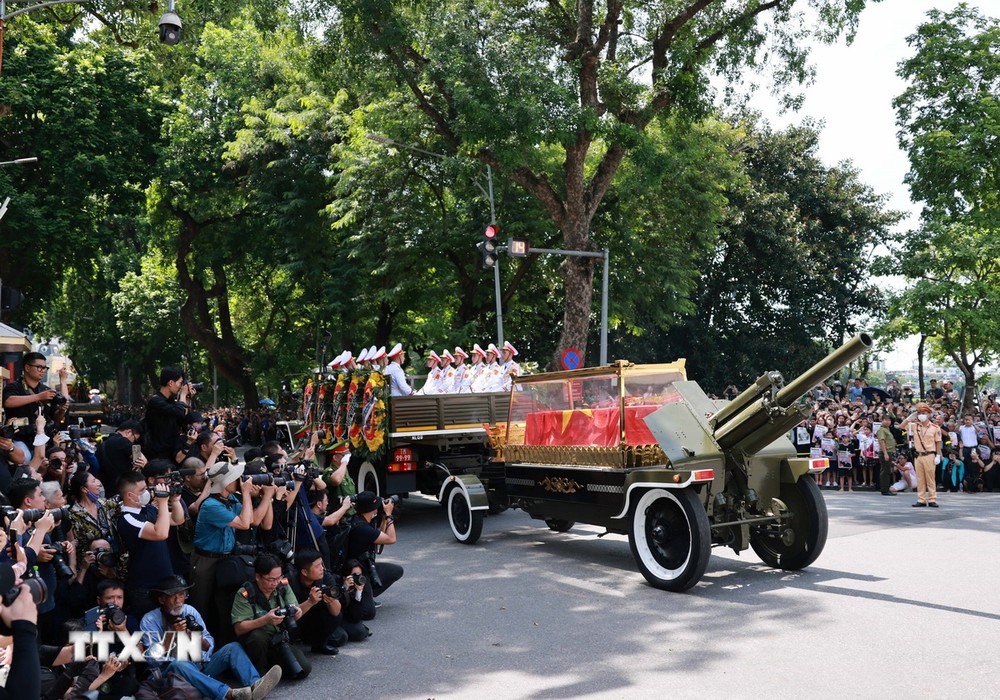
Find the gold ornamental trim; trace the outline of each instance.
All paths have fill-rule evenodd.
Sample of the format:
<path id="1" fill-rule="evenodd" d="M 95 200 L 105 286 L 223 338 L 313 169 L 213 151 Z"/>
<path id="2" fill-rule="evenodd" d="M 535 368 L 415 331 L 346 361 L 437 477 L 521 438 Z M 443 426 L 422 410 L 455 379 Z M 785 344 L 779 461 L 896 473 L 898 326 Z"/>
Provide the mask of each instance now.
<path id="1" fill-rule="evenodd" d="M 524 445 L 506 444 L 502 446 L 503 460 L 509 463 L 525 463 L 552 464 L 589 467 L 630 468 L 652 466 L 667 466 L 670 462 L 659 445 L 626 445 L 622 447 L 558 446 Z"/>
<path id="2" fill-rule="evenodd" d="M 538 483 L 545 491 L 557 493 L 572 494 L 585 488 L 574 480 L 569 478 L 561 477 L 546 477 Z"/>

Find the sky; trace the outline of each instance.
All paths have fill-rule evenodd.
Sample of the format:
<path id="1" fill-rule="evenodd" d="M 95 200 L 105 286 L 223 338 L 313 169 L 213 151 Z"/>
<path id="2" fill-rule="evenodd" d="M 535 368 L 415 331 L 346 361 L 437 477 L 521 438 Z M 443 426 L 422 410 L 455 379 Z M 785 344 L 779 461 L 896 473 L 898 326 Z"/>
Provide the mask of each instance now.
<path id="1" fill-rule="evenodd" d="M 908 187 L 902 182 L 909 166 L 906 154 L 899 148 L 892 100 L 906 88 L 896 73 L 898 63 L 915 52 L 905 41 L 926 18 L 929 9 L 951 11 L 959 2 L 948 0 L 884 0 L 867 6 L 862 13 L 855 41 L 848 46 L 843 39 L 833 45 L 817 45 L 812 48 L 811 59 L 816 68 L 815 82 L 802 90 L 806 99 L 798 112 L 780 114 L 777 100 L 765 90 L 759 90 L 748 103 L 763 113 L 774 127 L 780 128 L 810 118 L 824 121 L 817 154 L 829 167 L 848 159 L 860 171 L 862 180 L 877 193 L 889 195 L 887 207 L 907 212 L 911 215 L 900 226 L 906 230 L 916 225 L 920 206 L 910 201 Z M 898 343 L 895 351 L 882 353 L 887 369 L 909 369 L 916 358 L 917 338 Z M 1000 2 L 989 11 L 989 2 L 968 2 L 984 14 L 996 15 Z"/>

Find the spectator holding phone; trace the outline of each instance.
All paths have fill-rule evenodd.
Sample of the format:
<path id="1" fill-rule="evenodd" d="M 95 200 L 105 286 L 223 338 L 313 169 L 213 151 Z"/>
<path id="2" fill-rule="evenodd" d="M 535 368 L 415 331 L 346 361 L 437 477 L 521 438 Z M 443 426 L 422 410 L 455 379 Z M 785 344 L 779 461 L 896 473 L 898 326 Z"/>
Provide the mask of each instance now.
<path id="1" fill-rule="evenodd" d="M 123 474 L 141 469 L 146 463 L 146 459 L 141 450 L 142 424 L 137 420 L 129 419 L 122 422 L 114 433 L 101 442 L 97 449 L 97 457 L 99 465 L 98 476 L 104 490 L 103 496 L 110 496 L 116 493 L 118 481 Z"/>

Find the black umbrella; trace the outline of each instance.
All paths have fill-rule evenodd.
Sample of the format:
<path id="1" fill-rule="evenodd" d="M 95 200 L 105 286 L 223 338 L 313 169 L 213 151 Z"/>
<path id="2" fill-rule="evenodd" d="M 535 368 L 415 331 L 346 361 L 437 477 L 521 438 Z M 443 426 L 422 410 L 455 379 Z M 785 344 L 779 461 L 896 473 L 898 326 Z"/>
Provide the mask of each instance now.
<path id="1" fill-rule="evenodd" d="M 883 389 L 876 387 L 864 387 L 862 391 L 866 403 L 871 403 L 875 401 L 877 396 L 881 402 L 886 402 L 892 400 L 892 397 Z"/>

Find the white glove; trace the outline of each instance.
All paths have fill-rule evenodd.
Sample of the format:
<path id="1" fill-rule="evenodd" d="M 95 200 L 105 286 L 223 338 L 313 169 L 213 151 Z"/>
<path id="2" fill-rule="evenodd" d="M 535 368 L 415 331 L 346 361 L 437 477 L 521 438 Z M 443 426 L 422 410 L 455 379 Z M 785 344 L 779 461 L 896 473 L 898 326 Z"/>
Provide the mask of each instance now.
<path id="1" fill-rule="evenodd" d="M 937 454 L 935 455 L 934 464 L 938 466 L 941 462 L 941 455 Z"/>

